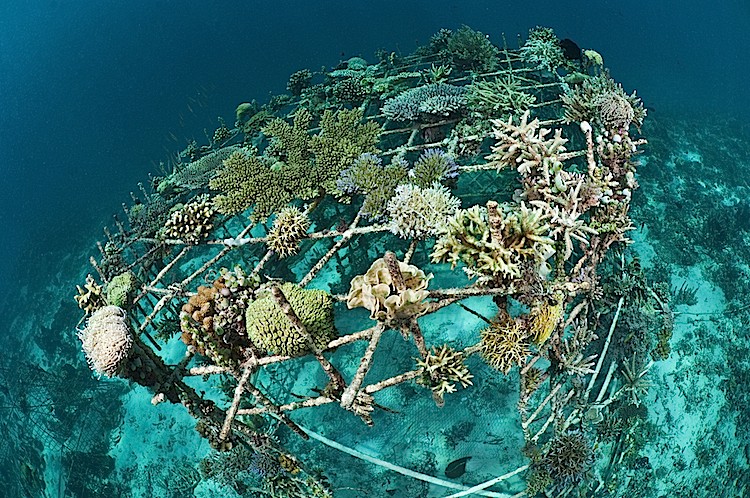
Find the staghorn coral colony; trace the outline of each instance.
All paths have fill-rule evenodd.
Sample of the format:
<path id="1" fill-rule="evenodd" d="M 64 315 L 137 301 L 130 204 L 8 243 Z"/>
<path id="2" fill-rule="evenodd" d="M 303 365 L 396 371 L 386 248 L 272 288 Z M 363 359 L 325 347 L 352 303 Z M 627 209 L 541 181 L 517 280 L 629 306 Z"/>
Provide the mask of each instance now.
<path id="1" fill-rule="evenodd" d="M 668 355 L 671 317 L 668 297 L 650 288 L 628 243 L 630 201 L 637 187 L 637 156 L 647 141 L 639 133 L 646 112 L 640 100 L 612 79 L 593 49 L 569 59 L 551 28 L 534 28 L 523 45 L 515 50 L 465 26 L 454 32 L 445 28 L 411 56 L 382 51 L 376 64 L 355 57 L 328 71 L 299 70 L 290 77 L 286 93 L 261 106 L 254 101 L 237 106 L 235 128 L 222 127 L 219 140 L 175 154 L 172 174 L 153 179 L 106 234 L 91 275 L 75 297 L 87 320 L 79 335 L 91 368 L 100 375 L 128 378 L 153 390 L 153 402 L 181 403 L 196 420 L 196 429 L 216 450 L 201 462 L 201 478 L 243 493 L 281 497 L 333 496 L 348 486 L 366 486 L 383 479 L 379 465 L 404 476 L 389 496 L 439 496 L 441 487 L 468 488 L 439 475 L 434 463 L 473 432 L 468 419 L 443 433 L 447 441 L 426 443 L 406 426 L 423 393 L 432 398 L 437 420 L 459 395 L 473 413 L 503 421 L 516 430 L 515 456 L 502 455 L 484 440 L 493 468 L 481 475 L 489 480 L 476 490 L 542 495 L 615 496 L 627 486 L 626 469 L 637 464 L 649 366 Z M 404 413 L 403 430 L 414 453 L 387 465 L 388 449 L 370 457 L 364 480 L 306 458 L 316 453 L 302 443 L 312 437 L 356 458 L 364 453 L 334 440 L 353 415 L 370 427 L 358 443 L 379 439 L 378 427 L 396 412 Z M 167 347 L 184 350 L 182 359 L 171 365 L 159 355 Z M 310 413 L 327 410 L 317 424 Z M 492 388 L 512 382 L 514 389 Z"/>

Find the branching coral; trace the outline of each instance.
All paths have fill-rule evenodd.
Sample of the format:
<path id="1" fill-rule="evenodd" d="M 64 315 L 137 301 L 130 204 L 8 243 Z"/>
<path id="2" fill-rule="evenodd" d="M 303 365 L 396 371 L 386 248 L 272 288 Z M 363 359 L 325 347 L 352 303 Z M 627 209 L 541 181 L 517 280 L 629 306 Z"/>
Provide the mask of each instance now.
<path id="1" fill-rule="evenodd" d="M 176 239 L 191 244 L 196 244 L 208 236 L 213 227 L 213 219 L 215 212 L 213 204 L 207 195 L 203 195 L 179 209 L 173 211 L 166 223 L 162 232 L 162 237 L 168 239 Z"/>
<path id="2" fill-rule="evenodd" d="M 562 137 L 562 129 L 556 129 L 553 138 L 546 138 L 552 130 L 541 128 L 538 118 L 529 121 L 530 112 L 526 111 L 522 116 L 518 125 L 514 124 L 512 115 L 507 122 L 500 120 L 492 120 L 493 126 L 493 137 L 498 141 L 491 148 L 492 153 L 486 158 L 500 170 L 507 166 L 514 166 L 520 174 L 525 175 L 537 174 L 543 179 L 546 185 L 550 185 L 554 179 L 554 173 L 562 168 L 562 163 L 558 156 L 566 150 L 564 145 L 568 140 Z"/>
<path id="3" fill-rule="evenodd" d="M 297 253 L 299 241 L 306 233 L 310 225 L 310 221 L 306 214 L 301 211 L 295 206 L 290 206 L 281 210 L 274 220 L 273 226 L 269 231 L 267 237 L 267 242 L 269 249 L 274 251 L 281 259 Z"/>
<path id="4" fill-rule="evenodd" d="M 427 275 L 420 269 L 415 266 L 399 261 L 398 266 L 404 281 L 404 288 L 398 288 L 392 276 L 385 258 L 379 258 L 373 262 L 371 266 L 365 274 L 356 276 L 351 280 L 351 287 L 347 297 L 347 308 L 363 307 L 369 310 L 371 319 L 384 321 L 389 324 L 420 316 L 427 311 L 428 304 L 424 301 L 429 294 L 427 287 L 432 274 Z"/>
<path id="5" fill-rule="evenodd" d="M 468 87 L 467 100 L 469 109 L 486 118 L 499 117 L 507 112 L 524 112 L 536 101 L 536 97 L 521 90 L 517 79 L 510 74 L 503 77 L 484 81 L 475 81 Z"/>
<path id="6" fill-rule="evenodd" d="M 522 205 L 518 207 L 507 205 L 500 206 L 490 200 L 487 208 L 474 206 L 466 210 L 460 210 L 448 223 L 447 231 L 437 241 L 434 247 L 432 258 L 434 262 L 447 261 L 454 266 L 460 261 L 467 265 L 466 270 L 470 277 L 478 276 L 480 284 L 492 281 L 498 284 L 520 277 L 522 262 L 531 263 L 539 275 L 545 275 L 549 272 L 545 262 L 551 254 L 551 241 L 547 235 L 548 227 L 541 212 Z"/>
<path id="7" fill-rule="evenodd" d="M 310 139 L 310 149 L 315 155 L 315 177 L 325 192 L 334 192 L 341 172 L 350 166 L 354 160 L 364 153 L 375 153 L 380 133 L 380 126 L 372 120 L 362 124 L 363 112 L 360 108 L 335 112 L 328 110 L 323 114 L 320 123 L 321 131 Z"/>
<path id="8" fill-rule="evenodd" d="M 94 312 L 88 320 L 86 327 L 77 334 L 82 344 L 82 348 L 90 368 L 96 373 L 108 377 L 112 377 L 120 373 L 131 351 L 134 339 L 129 327 L 127 315 L 124 310 L 116 306 L 106 306 Z"/>
<path id="9" fill-rule="evenodd" d="M 169 194 L 173 189 L 188 190 L 196 190 L 206 188 L 209 182 L 219 170 L 223 161 L 239 148 L 235 146 L 230 146 L 215 151 L 187 164 L 176 167 L 173 173 L 158 184 L 158 192 L 165 195 Z"/>
<path id="10" fill-rule="evenodd" d="M 436 184 L 429 188 L 423 188 L 410 184 L 405 184 L 397 187 L 394 196 L 388 202 L 387 210 L 390 220 L 389 227 L 391 232 L 402 238 L 411 238 L 422 239 L 436 235 L 445 231 L 448 219 L 454 216 L 460 205 L 460 200 L 454 197 L 446 187 Z"/>
<path id="11" fill-rule="evenodd" d="M 79 285 L 76 286 L 78 294 L 74 296 L 79 308 L 85 311 L 88 316 L 106 304 L 103 295 L 103 289 L 89 273 L 86 278 L 86 282 L 83 288 Z"/>
<path id="12" fill-rule="evenodd" d="M 581 481 L 594 462 L 594 451 L 585 435 L 579 431 L 572 431 L 558 435 L 550 443 L 549 448 L 543 457 L 541 464 L 549 473 L 555 481 L 558 487 L 562 488 L 569 485 L 576 485 Z"/>
<path id="13" fill-rule="evenodd" d="M 373 220 L 384 218 L 388 202 L 394 194 L 396 186 L 407 179 L 407 168 L 406 163 L 399 160 L 392 160 L 390 164 L 384 166 L 380 158 L 374 154 L 364 153 L 354 160 L 350 167 L 341 172 L 340 176 L 336 183 L 336 187 L 339 192 L 346 195 L 359 194 L 364 194 L 366 197 L 361 210 L 364 217 Z"/>
<path id="14" fill-rule="evenodd" d="M 561 96 L 563 104 L 565 120 L 569 123 L 574 122 L 580 123 L 585 121 L 591 123 L 600 125 L 606 132 L 621 133 L 627 130 L 632 123 L 639 130 L 645 118 L 646 111 L 641 100 L 634 91 L 631 95 L 626 94 L 621 85 L 613 80 L 606 72 L 595 77 L 586 79 L 579 85 L 568 88 Z"/>
<path id="15" fill-rule="evenodd" d="M 466 88 L 442 83 L 437 83 L 421 86 L 404 92 L 393 98 L 387 100 L 383 106 L 382 111 L 387 118 L 396 121 L 431 121 L 460 113 L 467 107 Z"/>
<path id="16" fill-rule="evenodd" d="M 530 353 L 527 335 L 521 323 L 501 311 L 501 316 L 490 326 L 481 331 L 481 355 L 489 366 L 507 375 L 513 366 L 524 366 Z"/>
<path id="17" fill-rule="evenodd" d="M 262 159 L 245 150 L 234 152 L 224 163 L 223 168 L 210 183 L 211 188 L 223 192 L 214 199 L 214 203 L 218 211 L 222 213 L 232 215 L 240 213 L 252 206 L 254 207 L 252 217 L 255 221 L 267 218 L 271 213 L 279 211 L 293 199 L 293 194 L 283 187 L 282 176 L 268 167 Z"/>
<path id="18" fill-rule="evenodd" d="M 533 308 L 528 317 L 530 336 L 534 343 L 538 345 L 544 344 L 554 331 L 559 325 L 564 315 L 564 307 L 561 300 L 550 303 L 546 301 L 539 304 Z"/>
<path id="19" fill-rule="evenodd" d="M 420 187 L 425 188 L 431 187 L 436 182 L 443 182 L 456 179 L 458 176 L 458 166 L 455 161 L 451 156 L 440 149 L 426 149 L 415 162 L 413 167 L 409 174 L 411 183 Z"/>
<path id="20" fill-rule="evenodd" d="M 547 70 L 553 72 L 559 67 L 565 64 L 564 52 L 560 46 L 559 41 L 552 30 L 553 29 L 536 27 L 530 31 L 528 40 L 520 50 L 520 54 L 523 60 L 537 68 Z"/>
<path id="21" fill-rule="evenodd" d="M 418 367 L 422 369 L 422 376 L 417 380 L 421 384 L 430 387 L 437 399 L 442 400 L 445 393 L 452 393 L 456 391 L 456 384 L 460 383 L 465 388 L 472 384 L 471 380 L 473 376 L 469 371 L 464 362 L 464 354 L 444 345 L 439 348 L 432 348 L 425 358 L 417 361 Z"/>
<path id="22" fill-rule="evenodd" d="M 268 291 L 260 294 L 257 299 L 248 306 L 246 314 L 247 335 L 256 346 L 273 354 L 292 356 L 298 356 L 311 352 L 306 338 L 291 322 Z M 303 289 L 293 283 L 284 283 L 279 287 L 317 348 L 324 349 L 336 335 L 333 319 L 333 301 L 327 291 Z"/>
<path id="23" fill-rule="evenodd" d="M 305 88 L 309 87 L 312 79 L 312 73 L 307 69 L 302 69 L 291 74 L 287 84 L 287 90 L 294 96 L 300 96 Z"/>

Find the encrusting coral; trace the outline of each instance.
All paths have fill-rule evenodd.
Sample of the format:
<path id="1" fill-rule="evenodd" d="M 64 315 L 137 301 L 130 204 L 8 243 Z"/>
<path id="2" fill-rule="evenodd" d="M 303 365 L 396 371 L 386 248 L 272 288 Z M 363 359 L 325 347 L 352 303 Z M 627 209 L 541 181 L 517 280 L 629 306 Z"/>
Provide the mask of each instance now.
<path id="1" fill-rule="evenodd" d="M 131 272 L 127 271 L 112 278 L 106 287 L 107 304 L 127 309 L 133 297 L 134 292 L 138 289 L 139 283 L 135 275 Z"/>
<path id="2" fill-rule="evenodd" d="M 429 293 L 426 289 L 433 274 L 427 275 L 420 269 L 413 265 L 398 261 L 398 266 L 403 279 L 403 288 L 398 288 L 389 268 L 385 258 L 376 259 L 365 274 L 356 276 L 352 279 L 350 290 L 347 296 L 347 308 L 363 307 L 369 310 L 371 319 L 383 321 L 388 324 L 392 324 L 420 316 L 426 312 L 429 304 L 425 301 Z"/>
<path id="3" fill-rule="evenodd" d="M 276 355 L 299 356 L 311 351 L 307 339 L 290 321 L 270 294 L 270 292 L 264 292 L 247 307 L 246 322 L 248 338 L 259 348 Z M 329 341 L 335 337 L 336 333 L 333 321 L 333 301 L 327 292 L 320 290 L 303 289 L 296 284 L 284 283 L 279 288 L 311 338 L 315 346 L 325 350 Z"/>

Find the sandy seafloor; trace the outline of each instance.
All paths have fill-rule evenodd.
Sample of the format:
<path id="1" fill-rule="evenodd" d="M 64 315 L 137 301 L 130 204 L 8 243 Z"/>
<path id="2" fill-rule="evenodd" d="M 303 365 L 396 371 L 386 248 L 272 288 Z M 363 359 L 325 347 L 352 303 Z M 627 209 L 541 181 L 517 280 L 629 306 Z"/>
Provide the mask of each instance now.
<path id="1" fill-rule="evenodd" d="M 743 217 L 750 167 L 750 148 L 730 123 L 655 117 L 644 131 L 650 141 L 634 203 L 633 217 L 639 229 L 633 233 L 634 247 L 647 270 L 657 267 L 676 290 L 685 282 L 695 290 L 695 304 L 677 305 L 671 357 L 654 364 L 649 374 L 652 384 L 646 401 L 649 422 L 644 449 L 644 471 L 622 476 L 630 482 L 628 497 L 746 496 L 750 480 L 748 447 L 750 375 L 747 296 L 750 289 L 750 222 Z M 49 497 L 84 496 L 90 485 L 112 496 L 127 489 L 126 496 L 193 496 L 175 493 L 180 472 L 190 476 L 209 448 L 193 429 L 194 422 L 181 406 L 151 405 L 149 392 L 119 380 L 95 381 L 89 372 L 74 336 L 80 314 L 71 296 L 88 271 L 87 260 L 94 249 L 94 233 L 89 243 L 63 249 L 35 267 L 3 304 L 15 336 L 9 340 L 9 364 L 24 362 L 26 375 L 0 369 L 10 388 L 1 394 L 12 416 L 4 422 L 5 442 L 0 447 L 6 482 L 14 477 L 22 486 L 5 490 L 37 489 L 43 482 Z M 337 441 L 400 465 L 440 476 L 448 461 L 472 454 L 461 482 L 471 486 L 525 463 L 518 450 L 522 443 L 515 406 L 516 378 L 475 372 L 478 383 L 447 398 L 446 408 L 438 409 L 424 390 L 404 390 L 388 395 L 404 409 L 398 414 L 379 414 L 370 430 L 352 416 L 322 427 L 318 422 L 336 410 L 295 415 L 295 420 Z M 363 496 L 361 486 L 372 486 L 370 496 L 446 496 L 449 491 L 412 481 L 311 442 L 289 444 L 304 451 L 300 456 L 328 469 L 337 496 Z M 236 496 L 230 489 L 205 480 L 192 491 L 195 497 Z M 504 406 L 482 406 L 482 392 L 508 392 Z M 449 417 L 472 423 L 459 428 L 460 437 L 445 430 Z M 408 441 L 399 431 L 417 424 L 419 437 Z M 174 339 L 169 355 L 176 361 L 185 347 Z M 730 224 L 732 232 L 705 233 L 717 223 Z M 524 488 L 517 479 L 504 489 L 514 493 Z M 435 453 L 435 462 L 424 462 L 425 448 Z M 46 254 L 40 248 L 30 248 L 32 255 Z M 715 220 L 717 211 L 729 220 Z M 448 322 L 458 317 L 435 316 Z M 390 342 L 402 340 L 394 333 Z"/>

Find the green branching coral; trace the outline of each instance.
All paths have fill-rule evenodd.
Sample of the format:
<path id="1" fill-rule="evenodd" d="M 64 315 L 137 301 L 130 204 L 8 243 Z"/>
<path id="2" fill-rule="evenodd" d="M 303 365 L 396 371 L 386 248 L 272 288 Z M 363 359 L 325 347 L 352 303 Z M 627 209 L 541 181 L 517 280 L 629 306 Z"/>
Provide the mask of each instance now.
<path id="1" fill-rule="evenodd" d="M 586 473 L 591 467 L 595 458 L 594 451 L 587 437 L 581 431 L 571 431 L 559 435 L 550 442 L 549 448 L 542 459 L 541 464 L 549 473 L 554 480 L 558 490 L 570 485 L 575 485 L 582 481 Z"/>
<path id="2" fill-rule="evenodd" d="M 281 259 L 297 253 L 300 239 L 305 235 L 310 225 L 310 221 L 306 214 L 301 211 L 295 206 L 289 206 L 281 210 L 274 219 L 273 226 L 269 231 L 267 237 L 267 244 L 269 249 L 274 251 Z"/>
<path id="3" fill-rule="evenodd" d="M 108 304 L 122 308 L 127 308 L 131 301 L 136 290 L 138 289 L 139 283 L 135 275 L 131 272 L 127 271 L 112 278 L 106 286 L 106 299 Z"/>
<path id="4" fill-rule="evenodd" d="M 308 133 L 312 116 L 309 110 L 305 108 L 299 108 L 294 116 L 293 123 L 289 124 L 285 120 L 277 118 L 268 123 L 262 130 L 269 138 L 269 144 L 265 151 L 266 156 L 291 167 L 309 167 L 312 155 L 310 148 L 310 137 Z"/>
<path id="5" fill-rule="evenodd" d="M 460 200 L 453 196 L 446 187 L 436 184 L 429 188 L 424 188 L 411 184 L 405 184 L 397 187 L 394 195 L 388 202 L 387 209 L 390 220 L 389 227 L 392 233 L 402 238 L 410 238 L 423 239 L 446 231 L 447 220 L 454 216 L 460 205 Z"/>
<path id="6" fill-rule="evenodd" d="M 464 25 L 457 31 L 448 36 L 442 54 L 448 56 L 459 69 L 467 70 L 490 71 L 496 67 L 498 50 L 489 40 L 488 36 L 478 31 L 476 31 Z"/>
<path id="7" fill-rule="evenodd" d="M 310 149 L 315 157 L 315 176 L 319 183 L 326 192 L 334 192 L 341 172 L 350 166 L 354 160 L 364 153 L 376 153 L 380 132 L 380 126 L 374 121 L 362 123 L 363 111 L 359 108 L 350 110 L 342 110 L 335 112 L 328 110 L 324 112 L 320 122 L 321 131 L 310 139 Z"/>
<path id="8" fill-rule="evenodd" d="M 390 164 L 384 166 L 381 159 L 377 155 L 369 153 L 364 153 L 357 158 L 350 167 L 341 172 L 336 184 L 337 193 L 342 196 L 349 196 L 355 194 L 362 194 L 366 196 L 361 211 L 364 216 L 372 221 L 383 218 L 385 214 L 387 203 L 394 194 L 396 186 L 407 180 L 407 162 L 397 159 L 392 160 Z"/>
<path id="9" fill-rule="evenodd" d="M 537 68 L 554 72 L 559 67 L 564 65 L 566 61 L 563 51 L 559 44 L 559 41 L 551 28 L 545 28 L 537 27 L 530 30 L 528 40 L 520 50 L 520 54 L 523 60 Z"/>
<path id="10" fill-rule="evenodd" d="M 363 307 L 369 310 L 371 319 L 384 321 L 388 324 L 420 316 L 426 312 L 429 304 L 424 301 L 429 294 L 427 287 L 432 274 L 427 275 L 420 269 L 415 266 L 399 261 L 398 266 L 404 281 L 404 288 L 398 289 L 394 281 L 385 258 L 380 258 L 375 261 L 364 275 L 355 276 L 351 282 L 351 287 L 347 297 L 347 306 L 351 309 L 357 307 Z"/>
<path id="11" fill-rule="evenodd" d="M 310 351 L 305 337 L 291 323 L 269 292 L 259 293 L 258 299 L 248 306 L 246 314 L 247 335 L 256 346 L 273 354 L 292 356 L 300 356 Z M 304 289 L 293 283 L 284 283 L 279 287 L 317 347 L 324 349 L 336 334 L 333 319 L 333 302 L 330 295 L 326 291 Z"/>
<path id="12" fill-rule="evenodd" d="M 243 150 L 234 152 L 224 163 L 222 170 L 210 183 L 210 187 L 221 192 L 214 200 L 214 204 L 219 212 L 230 215 L 238 214 L 254 205 L 252 217 L 255 221 L 264 219 L 274 212 L 278 212 L 293 199 L 292 193 L 285 189 L 282 182 L 282 176 L 268 167 L 261 158 L 256 156 L 249 152 Z"/>
<path id="13" fill-rule="evenodd" d="M 508 112 L 524 112 L 536 101 L 536 97 L 521 90 L 517 79 L 510 74 L 503 77 L 482 81 L 476 81 L 468 86 L 467 100 L 469 109 L 477 113 L 482 117 L 486 118 L 499 117 Z"/>
<path id="14" fill-rule="evenodd" d="M 207 237 L 213 228 L 213 219 L 215 212 L 214 205 L 207 195 L 202 195 L 195 200 L 177 209 L 173 210 L 162 231 L 161 236 L 166 239 L 173 239 L 180 240 L 189 244 L 196 244 Z"/>
<path id="15" fill-rule="evenodd" d="M 452 156 L 439 149 L 426 149 L 415 162 L 413 167 L 409 174 L 411 183 L 420 187 L 425 188 L 431 187 L 436 182 L 442 183 L 457 179 L 459 172 L 458 166 Z"/>

